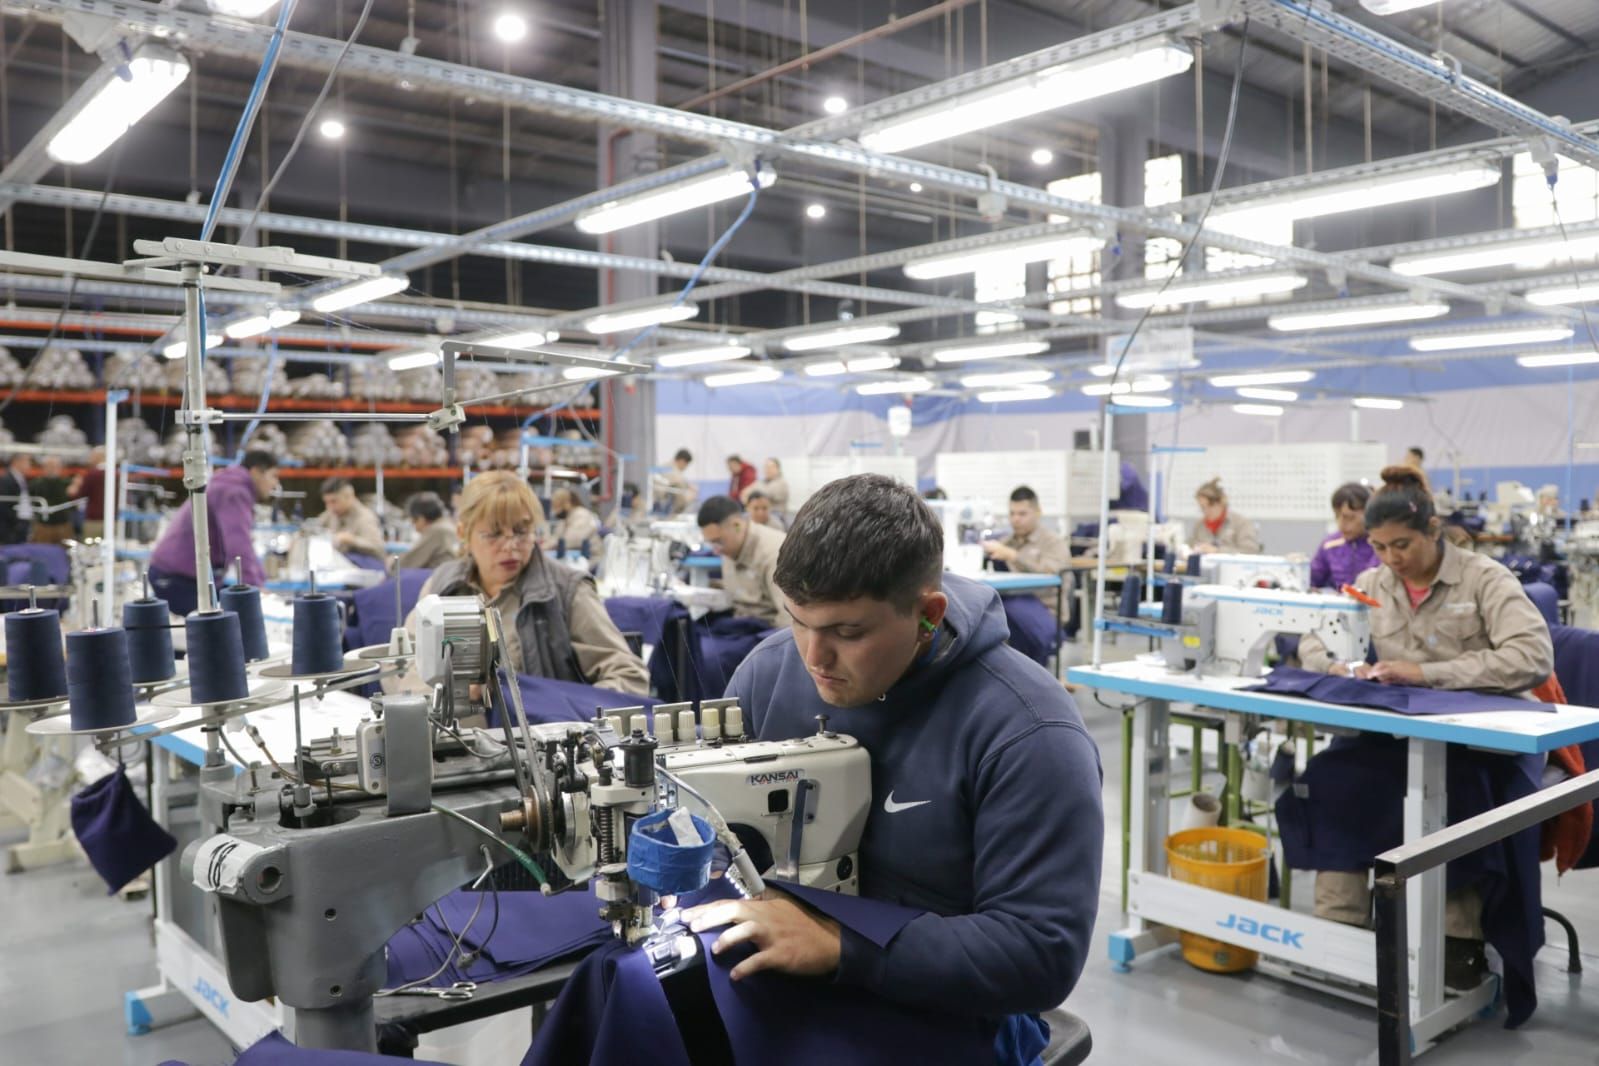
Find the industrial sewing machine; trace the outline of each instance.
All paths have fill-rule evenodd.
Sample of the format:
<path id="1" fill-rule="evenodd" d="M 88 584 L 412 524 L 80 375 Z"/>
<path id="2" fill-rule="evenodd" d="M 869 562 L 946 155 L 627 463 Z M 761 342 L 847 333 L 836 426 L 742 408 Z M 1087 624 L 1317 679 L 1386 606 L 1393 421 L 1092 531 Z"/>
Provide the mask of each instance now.
<path id="1" fill-rule="evenodd" d="M 1200 584 L 1219 585 L 1235 588 L 1267 588 L 1301 592 L 1309 591 L 1309 561 L 1301 557 L 1210 553 L 1200 557 Z"/>
<path id="2" fill-rule="evenodd" d="M 1099 624 L 1108 631 L 1132 633 L 1158 639 L 1168 668 L 1178 672 L 1192 672 L 1197 675 L 1257 677 L 1262 671 L 1265 653 L 1277 635 L 1316 634 L 1338 662 L 1365 660 L 1370 644 L 1370 618 L 1366 606 L 1344 597 L 1269 589 L 1237 588 L 1215 585 L 1186 586 L 1182 606 L 1182 621 L 1178 624 L 1122 618 L 1103 618 Z"/>
<path id="3" fill-rule="evenodd" d="M 235 994 L 246 1001 L 274 996 L 293 1009 L 293 1039 L 305 1047 L 373 1049 L 373 997 L 385 981 L 384 944 L 422 909 L 513 853 L 549 893 L 591 885 L 597 909 L 617 936 L 648 951 L 659 973 L 690 964 L 695 939 L 657 928 L 658 893 L 633 864 L 634 825 L 647 816 L 682 804 L 706 820 L 731 856 L 728 877 L 746 895 L 762 891 L 762 868 L 802 882 L 852 893 L 858 883 L 858 847 L 870 804 L 870 760 L 855 741 L 821 728 L 814 736 L 779 742 L 749 742 L 735 701 L 666 708 L 615 712 L 580 723 L 530 724 L 504 654 L 497 614 L 472 597 L 427 597 L 420 602 L 415 663 L 431 694 L 381 696 L 355 735 L 305 743 L 280 774 L 218 767 L 202 773 L 202 819 L 222 830 L 188 847 L 183 872 L 216 898 L 227 977 Z M 503 724 L 497 732 L 466 724 L 486 704 Z"/>
<path id="4" fill-rule="evenodd" d="M 599 589 L 601 597 L 624 596 L 670 596 L 698 617 L 707 612 L 729 610 L 733 607 L 732 595 L 727 590 L 687 584 L 677 576 L 678 565 L 688 550 L 679 540 L 663 536 L 640 535 L 623 530 L 607 536 L 604 541 Z"/>

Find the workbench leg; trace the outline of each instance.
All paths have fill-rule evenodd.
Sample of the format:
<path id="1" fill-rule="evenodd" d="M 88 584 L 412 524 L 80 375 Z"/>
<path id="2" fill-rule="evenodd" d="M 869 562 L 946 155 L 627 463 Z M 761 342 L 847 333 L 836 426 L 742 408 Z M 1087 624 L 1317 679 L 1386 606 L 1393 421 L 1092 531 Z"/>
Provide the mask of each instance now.
<path id="1" fill-rule="evenodd" d="M 1445 868 L 1441 865 L 1409 880 L 1407 887 L 1408 940 L 1410 952 L 1410 994 L 1412 1019 L 1418 1019 L 1438 1009 L 1444 1001 L 1443 971 Z M 1447 746 L 1444 742 L 1411 738 L 1408 743 L 1407 786 L 1404 807 L 1404 840 L 1410 843 L 1446 827 L 1446 770 Z"/>
<path id="2" fill-rule="evenodd" d="M 1131 846 L 1132 775 L 1134 722 L 1132 709 L 1122 711 L 1121 840 L 1121 909 L 1125 915 L 1128 905 L 1128 888 Z"/>
<path id="3" fill-rule="evenodd" d="M 1133 707 L 1130 749 L 1132 756 L 1125 781 L 1129 834 L 1129 870 L 1162 874 L 1166 871 L 1165 849 L 1170 817 L 1169 782 L 1170 751 L 1169 746 L 1170 703 L 1163 700 L 1141 700 Z M 1132 917 L 1123 931 L 1111 934 L 1108 946 L 1114 970 L 1124 971 L 1136 953 L 1136 944 L 1149 927 L 1142 918 Z"/>
<path id="4" fill-rule="evenodd" d="M 1196 723 L 1192 728 L 1192 749 L 1191 784 L 1192 792 L 1196 794 L 1203 790 L 1203 741 L 1204 727 Z"/>

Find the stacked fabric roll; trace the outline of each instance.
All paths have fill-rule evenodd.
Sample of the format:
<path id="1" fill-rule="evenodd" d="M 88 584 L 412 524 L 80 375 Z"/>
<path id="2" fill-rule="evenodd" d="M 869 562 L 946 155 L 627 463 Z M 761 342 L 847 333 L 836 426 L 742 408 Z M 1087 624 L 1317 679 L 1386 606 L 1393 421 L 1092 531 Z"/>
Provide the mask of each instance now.
<path id="1" fill-rule="evenodd" d="M 350 449 L 349 442 L 336 423 L 330 421 L 296 423 L 288 439 L 290 453 L 310 465 L 343 466 L 350 462 Z"/>
<path id="2" fill-rule="evenodd" d="M 134 416 L 119 419 L 117 427 L 117 441 L 119 461 L 142 465 L 156 465 L 160 460 L 157 454 L 162 450 L 159 434 L 140 417 Z"/>
<path id="3" fill-rule="evenodd" d="M 258 397 L 265 391 L 266 380 L 266 369 L 270 361 L 266 359 L 240 359 L 235 361 L 233 372 L 233 392 L 238 395 Z M 274 366 L 271 378 L 273 395 L 284 395 L 287 387 L 288 377 L 283 363 L 279 360 Z"/>
<path id="4" fill-rule="evenodd" d="M 86 453 L 88 446 L 87 437 L 84 431 L 78 427 L 73 418 L 68 415 L 62 414 L 53 416 L 47 424 L 46 428 L 34 436 L 35 443 L 45 446 L 68 448 L 82 448 Z"/>
<path id="5" fill-rule="evenodd" d="M 16 385 L 22 380 L 23 370 L 16 358 L 8 348 L 0 347 L 0 385 Z"/>
<path id="6" fill-rule="evenodd" d="M 290 454 L 287 436 L 281 428 L 275 424 L 263 423 L 253 432 L 247 446 L 248 450 L 261 450 L 281 458 Z"/>
<path id="7" fill-rule="evenodd" d="M 458 453 L 461 463 L 465 466 L 476 469 L 490 469 L 493 462 L 496 447 L 493 430 L 487 425 L 464 426 L 459 432 Z"/>
<path id="8" fill-rule="evenodd" d="M 401 399 L 410 402 L 430 402 L 437 403 L 442 398 L 443 382 L 442 371 L 436 367 L 424 367 L 404 371 L 397 376 L 401 391 Z"/>
<path id="9" fill-rule="evenodd" d="M 7 445 L 14 443 L 15 437 L 11 430 L 0 424 L 0 446 Z"/>
<path id="10" fill-rule="evenodd" d="M 28 381 L 33 388 L 44 389 L 79 390 L 93 389 L 97 383 L 94 375 L 85 362 L 81 352 L 76 349 L 53 347 L 39 351 L 35 356 Z"/>
<path id="11" fill-rule="evenodd" d="M 457 394 L 461 399 L 470 399 L 496 394 L 505 390 L 501 387 L 499 375 L 483 367 L 467 364 L 458 364 L 456 370 Z"/>
<path id="12" fill-rule="evenodd" d="M 152 465 L 179 466 L 182 462 L 182 456 L 188 445 L 184 430 L 175 426 L 169 432 L 164 443 L 154 450 Z M 208 451 L 212 456 L 220 454 L 215 431 L 207 429 Z"/>
<path id="13" fill-rule="evenodd" d="M 209 355 L 204 361 L 204 374 L 205 386 L 208 396 L 217 396 L 226 395 L 233 391 L 223 360 Z M 167 391 L 182 393 L 185 384 L 186 360 L 162 360 L 165 364 L 163 370 Z"/>
<path id="14" fill-rule="evenodd" d="M 362 426 L 353 433 L 350 442 L 350 454 L 352 464 L 359 467 L 381 467 L 392 468 L 401 465 L 405 454 L 386 425 L 370 423 Z"/>
<path id="15" fill-rule="evenodd" d="M 401 465 L 419 468 L 435 468 L 447 465 L 449 458 L 448 448 L 444 439 L 436 430 L 426 426 L 416 426 L 401 432 L 397 439 L 401 454 Z"/>
<path id="16" fill-rule="evenodd" d="M 333 379 L 322 373 L 312 373 L 290 379 L 283 394 L 297 398 L 314 399 L 342 399 L 347 395 L 343 383 Z"/>
<path id="17" fill-rule="evenodd" d="M 154 392 L 166 388 L 166 361 L 146 352 L 123 351 L 113 354 L 105 365 L 106 384 L 111 387 Z"/>
<path id="18" fill-rule="evenodd" d="M 393 371 L 380 361 L 358 364 L 351 367 L 349 393 L 352 398 L 386 402 L 395 402 L 405 399 L 405 390 Z"/>

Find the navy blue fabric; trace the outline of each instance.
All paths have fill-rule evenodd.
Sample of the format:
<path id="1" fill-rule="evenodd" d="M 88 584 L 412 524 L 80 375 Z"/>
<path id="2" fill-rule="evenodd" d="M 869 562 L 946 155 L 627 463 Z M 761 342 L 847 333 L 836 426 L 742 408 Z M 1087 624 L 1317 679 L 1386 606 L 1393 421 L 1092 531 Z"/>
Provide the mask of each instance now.
<path id="1" fill-rule="evenodd" d="M 595 948 L 611 937 L 610 924 L 598 918 L 599 902 L 584 888 L 547 897 L 537 892 L 480 893 L 461 889 L 446 896 L 394 935 L 387 947 L 387 988 L 428 978 L 450 958 L 450 964 L 427 984 L 444 987 L 457 981 L 491 982 L 525 975 L 561 959 Z M 454 937 L 463 933 L 462 943 L 470 961 L 450 956 Z M 480 901 L 482 905 L 475 923 L 471 918 Z"/>
<path id="2" fill-rule="evenodd" d="M 1554 624 L 1551 629 L 1555 655 L 1555 673 L 1571 705 L 1599 708 L 1599 632 Z M 1588 848 L 1575 865 L 1579 868 L 1599 867 L 1599 832 L 1590 840 Z M 1599 768 L 1599 740 L 1584 742 L 1580 747 L 1586 768 L 1591 771 Z M 1599 826 L 1599 801 L 1594 802 L 1596 826 Z"/>
<path id="3" fill-rule="evenodd" d="M 862 896 L 926 910 L 884 950 L 855 934 L 845 933 L 839 980 L 905 1004 L 992 1017 L 1051 1010 L 1067 997 L 1085 963 L 1098 902 L 1103 840 L 1100 760 L 1074 703 L 1055 678 L 1006 643 L 1009 633 L 998 594 L 977 582 L 947 573 L 942 584 L 950 605 L 931 652 L 878 700 L 856 708 L 830 706 L 821 699 L 787 629 L 765 640 L 739 668 L 730 687 L 759 739 L 784 739 L 814 734 L 816 714 L 829 714 L 831 728 L 855 737 L 870 754 L 874 797 L 860 849 Z"/>
<path id="4" fill-rule="evenodd" d="M 1553 713 L 1555 706 L 1513 696 L 1463 691 L 1447 691 L 1415 686 L 1396 685 L 1316 673 L 1289 667 L 1277 667 L 1270 672 L 1263 684 L 1246 687 L 1242 691 L 1299 696 L 1325 703 L 1391 711 L 1411 715 L 1458 714 L 1497 711 L 1535 711 Z"/>
<path id="5" fill-rule="evenodd" d="M 197 610 L 198 602 L 197 582 L 193 577 L 166 571 L 152 565 L 147 570 L 152 596 L 167 601 L 171 613 L 183 618 Z"/>
<path id="6" fill-rule="evenodd" d="M 277 1032 L 272 1032 L 242 1053 L 236 1061 L 235 1066 L 386 1066 L 397 1063 L 410 1063 L 414 1066 L 444 1066 L 437 1062 L 395 1057 L 363 1052 L 300 1049 Z M 166 1060 L 160 1066 L 188 1066 L 176 1060 Z"/>
<path id="7" fill-rule="evenodd" d="M 652 647 L 648 667 L 653 691 L 665 702 L 698 700 L 722 690 L 710 688 L 705 682 L 706 671 L 701 627 L 695 624 L 686 608 L 669 597 L 612 597 L 605 600 L 606 612 L 620 631 L 640 633 L 644 644 Z"/>
<path id="8" fill-rule="evenodd" d="M 1052 612 L 1036 597 L 1031 595 L 1001 596 L 1003 607 L 1009 629 L 1009 642 L 1012 647 L 1040 665 L 1046 665 L 1055 652 L 1058 641 L 1058 627 Z"/>
<path id="9" fill-rule="evenodd" d="M 121 765 L 114 771 L 74 795 L 71 800 L 70 818 L 73 830 L 94 869 L 108 885 L 108 894 L 114 893 L 175 850 L 177 842 L 151 816 L 134 792 Z"/>
<path id="10" fill-rule="evenodd" d="M 994 1050 L 997 1066 L 1041 1066 L 1041 1055 L 1048 1047 L 1050 1036 L 1050 1026 L 1036 1015 L 1013 1015 L 1006 1018 L 995 1039 Z"/>
<path id="11" fill-rule="evenodd" d="M 521 1066 L 692 1066 L 664 991 L 646 955 L 612 939 L 585 958 L 551 1006 Z"/>
<path id="12" fill-rule="evenodd" d="M 738 667 L 761 642 L 777 630 L 758 618 L 738 617 L 726 612 L 709 616 L 701 622 L 705 631 L 701 636 L 702 666 L 702 698 L 716 698 L 725 691 Z"/>
<path id="13" fill-rule="evenodd" d="M 346 552 L 344 556 L 361 569 L 382 572 L 387 571 L 387 563 L 383 558 L 363 553 L 353 552 Z"/>
<path id="14" fill-rule="evenodd" d="M 1403 739 L 1366 733 L 1354 738 L 1339 737 L 1309 761 L 1305 771 L 1275 804 L 1286 864 L 1295 869 L 1354 871 L 1369 868 L 1377 854 L 1404 843 L 1403 802 L 1406 787 L 1408 743 Z M 1531 961 L 1543 942 L 1539 864 L 1540 828 L 1536 826 L 1449 864 L 1445 873 L 1449 891 L 1475 886 L 1483 898 L 1483 932 L 1504 960 L 1508 1027 L 1514 1028 L 1531 1016 L 1537 1004 Z M 1498 755 L 1450 745 L 1447 754 L 1447 823 L 1453 824 L 1534 793 L 1541 785 L 1542 757 Z"/>
<path id="15" fill-rule="evenodd" d="M 1559 623 L 1558 608 L 1560 594 L 1553 585 L 1540 581 L 1523 583 L 1523 590 L 1551 627 Z"/>
<path id="16" fill-rule="evenodd" d="M 65 549 L 61 545 L 21 543 L 7 545 L 0 549 L 0 564 L 4 565 L 7 584 L 14 585 L 65 585 L 70 583 L 70 561 Z M 29 603 L 25 599 L 0 601 L 0 613 L 25 609 Z M 64 610 L 67 605 L 67 599 L 41 599 L 37 601 L 40 608 Z"/>
<path id="17" fill-rule="evenodd" d="M 352 607 L 345 633 L 345 648 L 352 650 L 377 644 L 387 644 L 391 633 L 415 607 L 422 587 L 433 571 L 425 569 L 405 569 L 396 577 L 372 587 L 355 591 L 351 596 Z M 401 584 L 402 600 L 400 607 L 402 614 L 396 618 L 395 581 Z"/>
<path id="18" fill-rule="evenodd" d="M 1120 465 L 1119 476 L 1119 497 L 1110 504 L 1112 510 L 1128 510 L 1147 511 L 1149 507 L 1149 495 L 1136 469 L 1129 461 L 1123 460 Z"/>
<path id="19" fill-rule="evenodd" d="M 586 722 L 593 719 L 597 709 L 605 710 L 640 707 L 651 710 L 660 700 L 627 694 L 583 684 L 522 674 L 517 674 L 524 711 L 531 724 L 554 722 Z M 492 709 L 487 717 L 490 728 L 499 728 L 499 714 Z"/>

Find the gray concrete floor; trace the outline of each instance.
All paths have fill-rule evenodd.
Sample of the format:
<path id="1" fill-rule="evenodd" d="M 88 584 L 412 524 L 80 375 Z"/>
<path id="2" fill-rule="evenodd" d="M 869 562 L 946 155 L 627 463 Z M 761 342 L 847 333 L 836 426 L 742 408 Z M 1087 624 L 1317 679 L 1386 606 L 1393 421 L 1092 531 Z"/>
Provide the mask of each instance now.
<path id="1" fill-rule="evenodd" d="M 1097 1062 L 1231 1066 L 1241 1062 L 1289 1062 L 1322 1066 L 1375 1064 L 1375 1020 L 1370 1010 L 1260 975 L 1216 976 L 1191 968 L 1171 949 L 1137 961 L 1129 974 L 1112 973 L 1105 949 L 1107 935 L 1123 924 L 1119 909 L 1120 716 L 1085 698 L 1080 701 L 1106 768 L 1107 835 L 1104 884 L 1093 954 L 1067 1007 L 1090 1023 Z M 0 1066 L 83 1066 L 112 1063 L 149 1066 L 174 1058 L 202 1066 L 232 1061 L 229 1045 L 207 1023 L 197 1020 L 139 1037 L 127 1037 L 122 1015 L 123 992 L 154 983 L 149 901 L 129 903 L 104 894 L 103 885 L 87 866 L 74 864 L 0 878 Z M 1564 940 L 1551 928 L 1557 941 L 1538 957 L 1540 1007 L 1531 1021 L 1518 1032 L 1505 1031 L 1501 1019 L 1476 1024 L 1454 1035 L 1420 1060 L 1433 1066 L 1572 1066 L 1599 1063 L 1599 1012 L 1583 990 L 1584 977 L 1565 974 Z M 1574 873 L 1559 884 L 1546 864 L 1545 903 L 1569 915 L 1585 938 L 1584 966 L 1599 976 L 1599 871 Z"/>

